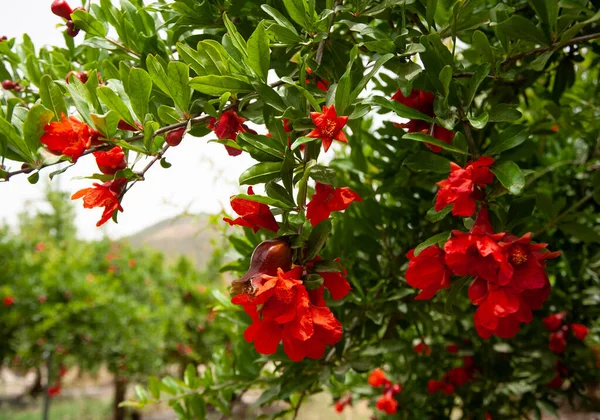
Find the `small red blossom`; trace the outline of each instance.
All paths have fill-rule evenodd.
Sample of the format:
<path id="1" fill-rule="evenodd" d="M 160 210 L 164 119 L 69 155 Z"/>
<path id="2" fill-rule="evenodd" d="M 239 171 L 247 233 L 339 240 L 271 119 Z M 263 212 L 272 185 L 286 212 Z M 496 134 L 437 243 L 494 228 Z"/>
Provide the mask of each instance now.
<path id="1" fill-rule="evenodd" d="M 98 167 L 102 173 L 109 175 L 114 175 L 118 171 L 127 168 L 127 162 L 125 158 L 125 154 L 120 146 L 116 146 L 106 152 L 102 151 L 93 152 Z"/>
<path id="2" fill-rule="evenodd" d="M 376 408 L 379 410 L 384 412 L 389 415 L 397 413 L 398 403 L 394 397 L 391 392 L 388 393 L 386 393 L 379 398 L 376 403 Z"/>
<path id="3" fill-rule="evenodd" d="M 391 99 L 411 108 L 415 109 L 424 114 L 430 117 L 435 117 L 433 106 L 435 97 L 433 93 L 429 92 L 425 92 L 417 89 L 412 90 L 408 97 L 404 96 L 399 88 Z M 448 144 L 451 144 L 454 138 L 454 133 L 439 125 L 435 124 L 431 124 L 425 121 L 413 119 L 405 123 L 393 123 L 396 127 L 404 129 L 411 133 L 417 132 L 430 135 L 435 138 Z M 443 149 L 436 145 L 426 143 L 427 147 L 434 152 L 439 152 Z"/>
<path id="4" fill-rule="evenodd" d="M 451 369 L 447 372 L 445 376 L 449 382 L 456 386 L 462 386 L 466 384 L 472 378 L 468 371 L 465 367 L 457 367 Z"/>
<path id="5" fill-rule="evenodd" d="M 325 92 L 327 92 L 329 87 L 329 82 L 326 80 L 318 76 L 315 76 L 316 80 L 316 87 L 321 90 Z M 311 76 L 313 72 L 311 68 L 307 68 L 306 73 Z M 305 80 L 306 84 L 311 84 L 311 79 L 307 79 Z"/>
<path id="6" fill-rule="evenodd" d="M 45 303 L 47 301 L 47 297 L 43 295 L 39 296 L 37 300 L 41 304 Z"/>
<path id="7" fill-rule="evenodd" d="M 3 304 L 8 307 L 12 306 L 15 302 L 15 298 L 12 296 L 5 296 L 3 300 Z"/>
<path id="8" fill-rule="evenodd" d="M 546 386 L 553 389 L 559 389 L 561 388 L 564 381 L 564 380 L 561 376 L 557 374 L 557 375 L 553 377 L 550 381 L 546 383 Z"/>
<path id="9" fill-rule="evenodd" d="M 548 348 L 555 353 L 562 354 L 566 348 L 567 344 L 565 335 L 564 331 L 558 331 L 551 334 L 550 333 Z"/>
<path id="10" fill-rule="evenodd" d="M 229 110 L 222 113 L 217 122 L 216 118 L 211 118 L 207 126 L 210 129 L 216 134 L 219 139 L 228 139 L 234 141 L 236 141 L 238 133 L 249 132 L 255 134 L 257 133 L 253 130 L 249 129 L 244 123 L 246 119 L 239 117 L 236 111 L 233 110 Z M 224 146 L 230 156 L 236 156 L 241 154 L 242 150 L 228 146 Z"/>
<path id="11" fill-rule="evenodd" d="M 253 229 L 254 233 L 258 232 L 259 229 L 262 228 L 276 232 L 279 230 L 279 226 L 274 217 L 268 205 L 245 199 L 232 197 L 230 201 L 232 208 L 240 217 L 234 220 L 227 218 L 222 219 L 232 226 L 235 225 L 247 227 Z M 247 189 L 247 195 L 255 195 L 251 186 Z"/>
<path id="12" fill-rule="evenodd" d="M 567 314 L 566 312 L 562 312 L 558 313 L 552 314 L 546 317 L 542 320 L 546 329 L 550 332 L 554 332 L 560 329 Z"/>
<path id="13" fill-rule="evenodd" d="M 337 413 L 342 413 L 345 407 L 349 405 L 352 405 L 352 396 L 349 395 L 342 398 L 336 402 L 334 406 Z"/>
<path id="14" fill-rule="evenodd" d="M 312 226 L 316 226 L 320 222 L 329 218 L 331 212 L 345 210 L 351 203 L 363 201 L 358 194 L 347 187 L 338 188 L 334 189 L 333 186 L 316 182 L 315 192 L 307 206 L 306 218 L 311 222 Z"/>
<path id="15" fill-rule="evenodd" d="M 570 325 L 570 328 L 573 334 L 577 339 L 582 341 L 585 339 L 589 332 L 588 328 L 585 325 L 581 324 L 577 324 L 575 323 Z"/>
<path id="16" fill-rule="evenodd" d="M 97 228 L 107 222 L 113 215 L 115 211 L 123 211 L 119 201 L 119 197 L 124 188 L 127 183 L 127 179 L 123 178 L 109 181 L 102 184 L 94 183 L 92 188 L 86 188 L 78 191 L 70 197 L 73 200 L 78 199 L 83 197 L 84 203 L 84 208 L 105 207 L 101 218 L 96 224 Z"/>
<path id="17" fill-rule="evenodd" d="M 418 354 L 425 355 L 429 356 L 431 353 L 431 349 L 425 342 L 421 341 L 420 343 L 413 347 L 413 351 Z"/>
<path id="18" fill-rule="evenodd" d="M 44 133 L 40 139 L 41 143 L 47 146 L 49 150 L 63 155 L 70 156 L 74 163 L 91 145 L 92 137 L 96 132 L 86 124 L 73 117 L 68 118 L 63 115 L 61 121 L 52 122 L 44 126 Z"/>
<path id="19" fill-rule="evenodd" d="M 338 117 L 336 112 L 335 105 L 328 106 L 323 106 L 323 112 L 311 112 L 310 115 L 313 122 L 316 128 L 305 137 L 314 138 L 320 138 L 322 139 L 324 151 L 327 152 L 331 145 L 334 139 L 344 143 L 348 142 L 345 133 L 341 130 L 346 124 L 348 120 L 348 116 L 342 116 Z"/>
<path id="20" fill-rule="evenodd" d="M 420 252 L 418 256 L 414 255 L 414 248 L 407 253 L 409 264 L 405 276 L 408 284 L 415 288 L 422 289 L 421 293 L 415 297 L 415 300 L 427 300 L 432 298 L 437 292 L 443 288 L 449 288 L 452 272 L 446 265 L 444 259 L 444 251 L 436 244 L 426 248 Z"/>
<path id="21" fill-rule="evenodd" d="M 391 381 L 387 377 L 384 371 L 380 368 L 376 368 L 369 374 L 368 381 L 369 385 L 376 387 L 386 386 L 391 385 Z"/>
<path id="22" fill-rule="evenodd" d="M 339 300 L 345 297 L 352 288 L 346 278 L 347 274 L 347 269 L 339 264 L 339 258 L 334 259 L 339 265 L 342 271 L 334 272 L 329 272 L 319 271 L 318 267 L 314 270 L 323 278 L 324 282 L 321 288 L 326 288 L 330 293 L 333 300 Z M 307 264 L 307 268 L 314 269 L 314 263 L 323 260 L 318 255 L 315 259 Z"/>
<path id="23" fill-rule="evenodd" d="M 476 161 L 468 164 L 464 169 L 452 162 L 450 175 L 447 180 L 440 181 L 437 185 L 441 187 L 438 192 L 434 208 L 437 213 L 448 205 L 452 205 L 452 214 L 455 216 L 470 217 L 476 212 L 476 200 L 483 198 L 483 193 L 481 189 L 494 180 L 494 176 L 488 167 L 494 163 L 494 159 L 489 157 L 481 157 Z"/>
<path id="24" fill-rule="evenodd" d="M 48 388 L 47 393 L 49 397 L 54 397 L 60 395 L 62 388 L 60 384 L 61 383 L 56 383 L 56 384 Z"/>
<path id="25" fill-rule="evenodd" d="M 445 348 L 447 352 L 451 354 L 455 354 L 458 353 L 459 349 L 459 346 L 456 344 L 450 344 L 445 347 Z"/>
<path id="26" fill-rule="evenodd" d="M 41 252 L 43 252 L 45 250 L 46 246 L 44 242 L 38 242 L 35 246 L 36 251 Z"/>

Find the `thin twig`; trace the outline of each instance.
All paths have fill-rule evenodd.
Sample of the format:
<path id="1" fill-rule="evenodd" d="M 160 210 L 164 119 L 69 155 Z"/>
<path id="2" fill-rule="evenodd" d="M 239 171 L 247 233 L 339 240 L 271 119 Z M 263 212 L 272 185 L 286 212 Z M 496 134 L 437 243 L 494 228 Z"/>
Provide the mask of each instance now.
<path id="1" fill-rule="evenodd" d="M 299 410 L 301 406 L 306 393 L 307 392 L 303 391 L 296 405 L 294 412 L 293 420 L 296 420 L 298 416 Z"/>
<path id="2" fill-rule="evenodd" d="M 573 38 L 569 41 L 563 43 L 559 42 L 554 43 L 549 46 L 541 47 L 536 48 L 516 55 L 512 57 L 509 57 L 502 62 L 502 64 L 506 64 L 535 54 L 549 51 L 555 48 L 568 46 L 600 38 L 600 33 L 595 33 Z"/>
<path id="3" fill-rule="evenodd" d="M 244 394 L 249 390 L 250 386 L 249 385 L 240 391 L 240 393 L 230 402 L 229 407 L 230 413 L 233 409 L 236 403 L 241 400 Z M 226 414 L 223 414 L 220 420 L 225 420 L 229 418 Z"/>
<path id="4" fill-rule="evenodd" d="M 555 225 L 566 216 L 576 210 L 592 198 L 594 194 L 588 194 L 574 204 L 562 213 L 550 221 L 541 229 L 532 234 L 532 238 L 533 237 L 537 236 L 545 231 L 549 228 Z"/>
<path id="5" fill-rule="evenodd" d="M 337 0 L 333 5 L 333 12 L 330 17 L 327 33 L 327 36 L 320 40 L 317 50 L 316 54 L 315 61 L 320 65 L 322 61 L 324 50 L 326 40 L 328 40 L 330 36 L 337 12 L 335 10 L 338 4 Z"/>
<path id="6" fill-rule="evenodd" d="M 108 42 L 116 46 L 133 55 L 138 58 L 142 57 L 141 56 L 140 54 L 134 51 L 122 44 L 110 38 L 106 37 L 104 39 Z"/>

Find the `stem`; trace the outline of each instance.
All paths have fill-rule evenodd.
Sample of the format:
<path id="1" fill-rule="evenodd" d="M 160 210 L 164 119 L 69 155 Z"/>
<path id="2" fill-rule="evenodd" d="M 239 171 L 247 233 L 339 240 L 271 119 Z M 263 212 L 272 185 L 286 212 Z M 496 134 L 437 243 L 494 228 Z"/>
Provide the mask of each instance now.
<path id="1" fill-rule="evenodd" d="M 138 58 L 141 58 L 141 55 L 138 53 L 132 50 L 126 46 L 110 38 L 106 37 L 104 39 L 108 42 L 116 46 L 133 55 Z"/>
<path id="2" fill-rule="evenodd" d="M 319 65 L 321 64 L 324 51 L 324 48 L 326 40 L 329 39 L 331 32 L 335 19 L 337 13 L 335 10 L 338 4 L 337 0 L 333 5 L 333 13 L 331 14 L 327 31 L 327 36 L 320 41 L 317 50 L 315 60 Z"/>
<path id="3" fill-rule="evenodd" d="M 505 64 L 539 53 L 546 52 L 558 47 L 563 47 L 600 38 L 600 33 L 595 33 L 574 38 L 564 43 L 557 42 L 552 44 L 549 46 L 536 48 L 532 50 L 524 52 L 508 58 L 501 63 Z"/>
<path id="4" fill-rule="evenodd" d="M 50 396 L 48 392 L 51 385 L 52 377 L 52 350 L 48 354 L 46 362 L 47 372 L 47 381 L 44 394 L 43 406 L 42 417 L 43 420 L 49 420 L 49 413 L 51 400 Z"/>
<path id="5" fill-rule="evenodd" d="M 170 147 L 168 144 L 163 147 L 159 153 L 157 153 L 154 157 L 138 174 L 141 178 L 136 179 L 127 187 L 123 193 L 123 195 L 129 191 L 137 182 L 141 180 L 145 180 L 144 176 L 149 169 L 159 160 L 161 159 L 169 148 Z"/>
<path id="6" fill-rule="evenodd" d="M 573 164 L 576 162 L 572 160 L 567 160 L 569 161 L 564 161 L 558 162 L 549 166 L 543 170 L 538 173 L 534 175 L 527 181 L 526 186 L 528 186 L 547 173 L 550 172 L 559 167 L 568 164 Z"/>
<path id="7" fill-rule="evenodd" d="M 562 219 L 567 215 L 576 210 L 584 204 L 594 196 L 592 194 L 588 194 L 574 204 L 562 213 L 552 220 L 547 223 L 544 227 L 533 234 L 532 237 L 537 236 L 542 233 L 549 228 L 555 225 Z"/>
<path id="8" fill-rule="evenodd" d="M 294 412 L 293 420 L 296 420 L 298 416 L 299 410 L 302 404 L 304 398 L 306 394 L 305 395 L 305 391 L 303 391 L 296 405 Z"/>

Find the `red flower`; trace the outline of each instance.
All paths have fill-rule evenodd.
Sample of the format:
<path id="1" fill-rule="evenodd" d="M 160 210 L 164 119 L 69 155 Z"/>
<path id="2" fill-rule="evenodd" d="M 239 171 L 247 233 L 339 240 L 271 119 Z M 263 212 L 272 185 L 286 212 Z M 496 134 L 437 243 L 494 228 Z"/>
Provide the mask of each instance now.
<path id="1" fill-rule="evenodd" d="M 243 305 L 247 313 L 252 317 L 253 323 L 245 330 L 244 337 L 249 342 L 254 342 L 255 348 L 260 354 L 274 354 L 280 341 L 283 341 L 284 351 L 292 361 L 300 361 L 307 357 L 316 360 L 323 356 L 327 344 L 334 345 L 342 338 L 342 324 L 335 318 L 329 308 L 311 300 L 307 291 L 299 278 L 302 272 L 302 267 L 297 267 L 286 273 L 279 269 L 277 277 L 263 275 L 254 295 L 240 294 L 233 297 L 232 303 Z"/>
<path id="2" fill-rule="evenodd" d="M 441 187 L 438 192 L 434 209 L 438 212 L 448 205 L 452 205 L 452 215 L 457 216 L 470 217 L 476 212 L 476 200 L 479 200 L 484 196 L 480 188 L 485 188 L 486 185 L 493 182 L 494 176 L 489 169 L 489 166 L 494 163 L 494 158 L 482 157 L 476 161 L 469 164 L 463 169 L 455 163 L 451 163 L 451 171 L 447 180 L 440 181 L 437 185 Z"/>
<path id="3" fill-rule="evenodd" d="M 125 169 L 127 166 L 127 162 L 125 159 L 125 154 L 120 146 L 115 146 L 107 152 L 101 151 L 94 152 L 93 154 L 96 159 L 96 162 L 101 172 L 109 175 L 113 175 L 119 170 Z"/>
<path id="4" fill-rule="evenodd" d="M 459 346 L 456 344 L 450 344 L 445 347 L 445 348 L 448 353 L 455 354 L 459 351 Z"/>
<path id="5" fill-rule="evenodd" d="M 3 300 L 3 304 L 8 307 L 12 306 L 15 302 L 15 298 L 12 296 L 5 296 Z"/>
<path id="6" fill-rule="evenodd" d="M 376 408 L 379 410 L 391 415 L 396 413 L 398 404 L 396 400 L 390 391 L 379 398 L 376 403 Z"/>
<path id="7" fill-rule="evenodd" d="M 404 96 L 399 88 L 391 99 L 411 108 L 415 109 L 424 114 L 430 117 L 435 117 L 433 109 L 434 98 L 434 93 L 421 91 L 417 89 L 413 89 L 408 97 Z M 419 132 L 425 134 L 429 134 L 433 137 L 450 145 L 454 137 L 454 133 L 439 125 L 433 125 L 433 129 L 430 123 L 422 120 L 416 120 L 414 119 L 404 124 L 394 123 L 395 127 L 406 129 L 408 133 Z M 426 143 L 427 147 L 434 152 L 440 152 L 442 148 L 432 144 Z"/>
<path id="8" fill-rule="evenodd" d="M 84 208 L 105 207 L 101 218 L 97 223 L 96 226 L 100 226 L 107 222 L 113 215 L 115 211 L 123 211 L 119 201 L 119 197 L 124 188 L 127 183 L 127 179 L 123 178 L 120 178 L 115 180 L 109 181 L 102 184 L 94 183 L 92 188 L 86 188 L 78 191 L 70 197 L 73 200 L 78 199 L 83 197 L 84 201 Z"/>
<path id="9" fill-rule="evenodd" d="M 334 406 L 337 413 L 342 413 L 346 405 L 339 401 L 337 401 Z"/>
<path id="10" fill-rule="evenodd" d="M 419 344 L 413 347 L 413 351 L 418 354 L 424 354 L 428 356 L 431 354 L 431 349 L 425 342 L 421 341 Z"/>
<path id="11" fill-rule="evenodd" d="M 210 129 L 212 129 L 219 139 L 227 139 L 235 141 L 239 132 L 243 133 L 247 131 L 251 133 L 256 134 L 254 130 L 249 129 L 244 123 L 246 119 L 239 117 L 236 111 L 229 110 L 222 113 L 219 118 L 218 123 L 215 118 L 211 118 L 207 126 Z M 224 146 L 230 156 L 236 156 L 242 153 L 242 151 L 238 149 L 228 146 Z"/>
<path id="12" fill-rule="evenodd" d="M 325 272 L 314 270 L 322 277 L 324 281 L 322 288 L 327 288 L 329 291 L 333 300 L 339 300 L 345 297 L 351 289 L 351 287 L 347 280 L 347 270 L 340 264 L 342 271 L 340 272 Z M 311 262 L 306 265 L 307 267 L 312 269 L 315 263 Z M 321 257 L 317 256 L 314 261 L 322 261 Z M 339 257 L 334 260 L 339 263 Z"/>
<path id="13" fill-rule="evenodd" d="M 391 385 L 391 381 L 387 377 L 384 371 L 380 368 L 376 368 L 369 374 L 368 381 L 369 385 L 376 387 L 387 386 Z"/>
<path id="14" fill-rule="evenodd" d="M 423 289 L 421 293 L 415 297 L 415 300 L 427 300 L 432 298 L 440 289 L 449 287 L 452 272 L 446 265 L 444 261 L 444 252 L 440 249 L 438 245 L 433 245 L 426 248 L 417 256 L 414 255 L 414 249 L 410 250 L 407 254 L 409 262 L 405 277 L 409 285 L 416 288 Z"/>
<path id="15" fill-rule="evenodd" d="M 430 379 L 428 382 L 427 386 L 428 390 L 428 393 L 433 394 L 441 390 L 445 386 L 445 382 L 440 380 Z"/>
<path id="16" fill-rule="evenodd" d="M 292 132 L 293 130 L 293 128 L 290 122 L 291 121 L 283 117 L 282 122 L 283 120 L 284 131 L 287 132 Z"/>
<path id="17" fill-rule="evenodd" d="M 235 225 L 251 228 L 255 233 L 261 228 L 267 229 L 276 232 L 279 230 L 279 226 L 274 217 L 268 205 L 245 199 L 237 198 L 231 198 L 230 202 L 233 209 L 240 217 L 234 220 L 227 218 L 222 219 L 232 226 Z M 255 195 L 251 186 L 247 189 L 247 195 Z"/>
<path id="18" fill-rule="evenodd" d="M 342 116 L 338 117 L 336 112 L 335 105 L 328 106 L 323 106 L 323 113 L 311 112 L 310 115 L 313 122 L 316 128 L 305 137 L 314 138 L 320 138 L 322 139 L 324 151 L 327 152 L 331 145 L 334 139 L 347 144 L 347 138 L 342 129 L 346 124 L 349 116 Z"/>
<path id="19" fill-rule="evenodd" d="M 562 354 L 566 348 L 567 344 L 565 334 L 562 330 L 551 334 L 550 335 L 548 348 L 552 351 L 558 354 Z"/>
<path id="20" fill-rule="evenodd" d="M 48 396 L 53 397 L 58 396 L 61 392 L 61 385 L 58 383 L 48 388 L 47 392 Z"/>
<path id="21" fill-rule="evenodd" d="M 318 76 L 316 76 L 316 87 L 321 90 L 325 92 L 327 92 L 329 87 L 329 82 L 326 80 Z M 311 75 L 313 72 L 311 68 L 307 68 L 306 71 L 307 74 Z M 305 80 L 306 84 L 311 84 L 311 80 L 307 79 Z"/>
<path id="22" fill-rule="evenodd" d="M 571 330 L 574 336 L 579 340 L 583 341 L 589 333 L 588 328 L 584 325 L 575 323 L 570 325 Z"/>
<path id="23" fill-rule="evenodd" d="M 63 113 L 61 122 L 52 122 L 44 126 L 44 133 L 40 139 L 41 143 L 47 146 L 49 150 L 63 155 L 70 156 L 74 163 L 91 145 L 92 135 L 96 132 L 86 124 L 73 117 L 67 119 Z"/>
<path id="24" fill-rule="evenodd" d="M 556 389 L 560 389 L 561 388 L 564 381 L 564 380 L 561 376 L 557 374 L 553 379 L 548 382 L 547 382 L 546 386 L 547 386 L 550 388 Z"/>
<path id="25" fill-rule="evenodd" d="M 323 184 L 316 182 L 315 192 L 307 206 L 306 218 L 311 222 L 312 226 L 315 226 L 322 221 L 328 218 L 333 211 L 343 211 L 353 202 L 359 202 L 363 200 L 357 193 L 346 187 L 334 189 L 331 185 Z"/>
<path id="26" fill-rule="evenodd" d="M 562 326 L 564 318 L 567 316 L 566 312 L 562 312 L 558 313 L 552 314 L 546 317 L 542 320 L 546 329 L 550 332 L 554 332 L 558 330 Z"/>
<path id="27" fill-rule="evenodd" d="M 466 384 L 471 378 L 471 376 L 466 368 L 462 367 L 458 367 L 451 369 L 446 373 L 446 377 L 449 382 L 456 386 L 462 386 Z"/>

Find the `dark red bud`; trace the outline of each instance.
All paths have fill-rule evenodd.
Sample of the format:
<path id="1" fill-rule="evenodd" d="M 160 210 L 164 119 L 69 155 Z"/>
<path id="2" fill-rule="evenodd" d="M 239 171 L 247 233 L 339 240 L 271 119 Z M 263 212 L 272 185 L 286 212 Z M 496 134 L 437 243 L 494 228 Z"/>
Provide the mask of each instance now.
<path id="1" fill-rule="evenodd" d="M 72 37 L 73 38 L 77 36 L 80 30 L 80 29 L 76 27 L 73 21 L 69 20 L 68 20 L 66 24 L 67 28 L 66 32 L 68 36 Z"/>
<path id="2" fill-rule="evenodd" d="M 141 127 L 137 127 L 137 128 L 122 120 L 120 120 L 118 124 L 118 128 L 119 130 L 130 131 L 136 132 L 141 130 Z"/>
<path id="3" fill-rule="evenodd" d="M 65 0 L 56 0 L 51 4 L 51 9 L 52 13 L 67 20 L 70 20 L 70 17 L 73 11 L 69 5 Z"/>
<path id="4" fill-rule="evenodd" d="M 65 79 L 68 84 L 69 82 L 70 76 L 73 75 L 83 83 L 85 84 L 88 80 L 88 74 L 86 71 L 82 72 L 70 71 L 67 74 Z"/>
<path id="5" fill-rule="evenodd" d="M 31 173 L 33 170 L 33 168 L 27 163 L 23 163 L 21 167 L 21 171 L 22 169 L 25 174 Z"/>
<path id="6" fill-rule="evenodd" d="M 5 80 L 3 81 L 2 82 L 2 88 L 6 90 L 12 90 L 16 88 L 18 84 L 10 80 Z"/>
<path id="7" fill-rule="evenodd" d="M 174 147 L 180 144 L 182 140 L 185 133 L 185 127 L 169 131 L 166 136 L 166 142 L 169 146 Z"/>
<path id="8" fill-rule="evenodd" d="M 1 36 L 0 38 L 0 42 L 6 41 L 8 38 L 5 36 Z"/>
<path id="9" fill-rule="evenodd" d="M 247 293 L 253 291 L 254 287 L 252 283 L 254 279 L 258 279 L 263 275 L 277 276 L 278 267 L 285 271 L 290 271 L 292 263 L 292 250 L 287 240 L 283 238 L 278 238 L 269 240 L 263 242 L 257 246 L 252 255 L 249 270 L 241 279 L 233 281 L 231 290 L 232 294 Z"/>

